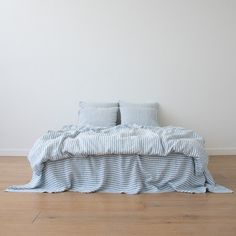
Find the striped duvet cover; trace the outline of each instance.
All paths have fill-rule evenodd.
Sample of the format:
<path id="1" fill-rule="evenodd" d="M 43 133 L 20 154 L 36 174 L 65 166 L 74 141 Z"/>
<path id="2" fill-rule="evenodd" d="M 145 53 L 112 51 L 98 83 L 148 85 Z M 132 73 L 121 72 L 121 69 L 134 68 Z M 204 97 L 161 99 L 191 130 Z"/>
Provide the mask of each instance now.
<path id="1" fill-rule="evenodd" d="M 153 192 L 168 192 L 172 191 L 189 192 L 206 192 L 207 190 L 213 192 L 231 192 L 231 190 L 215 184 L 207 168 L 208 157 L 204 149 L 204 141 L 202 137 L 193 131 L 178 127 L 143 127 L 135 125 L 129 126 L 120 125 L 112 128 L 99 128 L 71 126 L 67 126 L 58 131 L 49 131 L 37 140 L 27 157 L 32 167 L 33 175 L 31 182 L 25 185 L 15 186 L 8 187 L 7 191 L 21 192 L 25 191 L 32 192 L 60 192 L 66 190 L 84 192 L 93 192 L 97 191 L 106 192 L 123 192 L 128 193 Z"/>

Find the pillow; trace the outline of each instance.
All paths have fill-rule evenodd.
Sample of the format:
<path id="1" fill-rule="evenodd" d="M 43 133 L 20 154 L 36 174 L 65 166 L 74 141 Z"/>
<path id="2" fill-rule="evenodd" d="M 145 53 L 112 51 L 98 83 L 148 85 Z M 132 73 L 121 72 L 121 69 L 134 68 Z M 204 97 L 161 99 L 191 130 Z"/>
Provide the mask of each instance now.
<path id="1" fill-rule="evenodd" d="M 100 107 L 101 108 L 118 107 L 118 103 L 107 103 L 103 102 L 105 103 L 93 102 L 88 102 L 80 101 L 79 105 L 81 109 L 82 108 L 86 108 L 91 107 L 96 108 Z"/>
<path id="2" fill-rule="evenodd" d="M 122 107 L 132 107 L 141 108 L 139 107 L 147 108 L 151 108 L 158 109 L 158 105 L 159 107 L 158 103 L 132 103 L 121 101 L 119 101 L 119 106 Z"/>
<path id="3" fill-rule="evenodd" d="M 80 101 L 79 105 L 80 109 L 78 113 L 80 118 L 80 110 L 86 108 L 109 108 L 113 107 L 117 108 L 117 112 L 116 125 L 119 124 L 120 124 L 120 115 L 118 109 L 118 103 L 112 102 L 114 103 L 98 102 L 90 102 Z"/>
<path id="4" fill-rule="evenodd" d="M 121 124 L 123 124 L 130 125 L 135 124 L 143 126 L 159 126 L 159 124 L 157 118 L 157 109 L 153 108 L 134 107 L 122 107 L 120 108 L 121 116 Z"/>
<path id="5" fill-rule="evenodd" d="M 79 115 L 79 125 L 82 126 L 88 125 L 98 127 L 111 127 L 116 125 L 117 116 L 117 112 L 118 108 L 117 107 L 103 108 L 99 108 L 87 107 L 89 108 L 84 108 L 80 110 Z"/>

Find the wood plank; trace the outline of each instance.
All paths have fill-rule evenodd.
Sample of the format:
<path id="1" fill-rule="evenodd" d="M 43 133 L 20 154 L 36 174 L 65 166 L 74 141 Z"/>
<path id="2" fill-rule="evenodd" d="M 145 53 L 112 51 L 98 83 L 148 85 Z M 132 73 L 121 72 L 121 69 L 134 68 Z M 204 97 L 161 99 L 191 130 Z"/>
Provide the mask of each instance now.
<path id="1" fill-rule="evenodd" d="M 38 193 L 12 193 L 4 192 L 5 188 L 12 184 L 22 184 L 28 182 L 31 177 L 31 169 L 25 157 L 0 157 L 0 235 L 6 236 L 11 235 L 48 235 L 52 236 L 57 235 L 106 235 L 110 236 L 117 235 L 187 235 L 227 235 L 231 236 L 236 235 L 236 198 L 235 194 L 215 194 L 211 193 L 201 194 L 171 193 L 130 195 L 120 194 L 97 193 L 87 194 L 68 192 L 54 194 Z M 210 158 L 209 167 L 216 181 L 220 184 L 226 185 L 235 191 L 236 169 L 236 156 L 219 156 Z"/>

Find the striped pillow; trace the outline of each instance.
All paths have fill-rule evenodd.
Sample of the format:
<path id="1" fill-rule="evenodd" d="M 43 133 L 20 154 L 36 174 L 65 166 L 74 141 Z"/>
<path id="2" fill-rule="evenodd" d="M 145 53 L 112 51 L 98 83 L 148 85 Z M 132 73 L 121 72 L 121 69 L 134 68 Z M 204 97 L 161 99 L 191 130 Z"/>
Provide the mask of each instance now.
<path id="1" fill-rule="evenodd" d="M 117 108 L 116 120 L 116 124 L 114 125 L 120 124 L 120 117 L 118 109 L 118 103 L 116 102 L 90 102 L 80 101 L 79 103 L 79 107 L 80 109 L 78 113 L 79 117 L 80 120 L 80 113 L 82 109 L 87 108 Z"/>
<path id="2" fill-rule="evenodd" d="M 79 106 L 81 108 L 105 108 L 114 107 L 118 107 L 118 103 L 113 103 L 97 102 L 90 102 L 80 101 Z"/>
<path id="3" fill-rule="evenodd" d="M 156 103 L 132 103 L 123 101 L 119 101 L 119 106 L 122 107 L 129 107 L 144 108 L 149 108 L 158 109 L 159 104 L 155 102 Z"/>
<path id="4" fill-rule="evenodd" d="M 79 115 L 79 126 L 83 126 L 87 125 L 97 127 L 111 127 L 116 125 L 117 115 L 118 108 L 117 107 L 103 108 L 97 108 L 87 107 L 89 108 L 84 108 L 80 110 Z"/>
<path id="5" fill-rule="evenodd" d="M 143 126 L 160 126 L 157 117 L 157 109 L 153 108 L 137 107 L 122 107 L 120 108 L 121 116 L 121 124 L 123 124 L 130 125 L 135 124 Z"/>

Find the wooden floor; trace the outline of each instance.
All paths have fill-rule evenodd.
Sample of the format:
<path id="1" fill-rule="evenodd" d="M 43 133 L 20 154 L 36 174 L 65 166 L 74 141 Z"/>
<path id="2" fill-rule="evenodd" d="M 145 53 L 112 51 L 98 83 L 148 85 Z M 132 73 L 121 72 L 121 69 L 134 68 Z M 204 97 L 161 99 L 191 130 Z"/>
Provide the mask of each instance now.
<path id="1" fill-rule="evenodd" d="M 99 193 L 85 194 L 68 192 L 52 194 L 42 193 L 12 193 L 4 192 L 5 188 L 12 184 L 22 184 L 27 182 L 31 177 L 31 170 L 25 157 L 0 157 L 0 236 L 17 235 L 29 236 L 44 235 L 77 235 L 81 236 L 98 235 L 105 235 L 109 236 L 118 235 L 147 235 L 145 236 L 154 235 L 180 235 L 178 236 L 193 235 L 217 235 L 221 236 L 228 235 L 236 236 L 236 194 L 215 194 L 211 193 L 203 194 L 195 194 L 173 193 L 129 195 L 121 194 L 111 194 Z M 219 156 L 210 158 L 209 167 L 217 182 L 230 188 L 236 191 L 236 156 Z"/>

